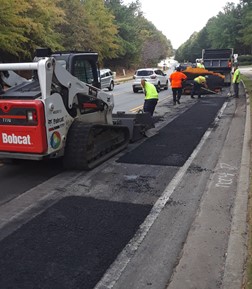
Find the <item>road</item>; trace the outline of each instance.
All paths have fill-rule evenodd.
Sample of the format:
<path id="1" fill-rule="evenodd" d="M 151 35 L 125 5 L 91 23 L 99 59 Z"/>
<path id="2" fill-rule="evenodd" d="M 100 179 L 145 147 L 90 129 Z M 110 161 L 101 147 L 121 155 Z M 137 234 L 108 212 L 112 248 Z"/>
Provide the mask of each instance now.
<path id="1" fill-rule="evenodd" d="M 0 204 L 4 204 L 14 198 L 28 190 L 42 183 L 52 177 L 55 176 L 63 171 L 61 162 L 58 160 L 52 160 L 49 166 L 47 161 L 38 163 L 31 161 L 25 161 L 5 162 L 5 165 L 0 160 L 0 181 L 1 185 Z M 132 88 L 132 80 L 116 86 L 113 92 L 115 104 L 114 111 L 112 112 L 124 111 L 127 113 L 134 113 L 141 109 L 144 101 L 144 96 L 142 92 L 137 93 L 133 93 Z M 170 89 L 165 91 L 160 91 L 160 103 L 171 97 L 171 93 Z"/>
<path id="2" fill-rule="evenodd" d="M 180 106 L 173 107 L 171 97 L 163 91 L 164 100 L 159 102 L 154 116 L 160 120 L 147 138 L 140 142 L 129 145 L 127 149 L 100 166 L 89 172 L 72 171 L 57 173 L 49 179 L 43 180 L 32 186 L 17 197 L 1 204 L 0 215 L 0 288 L 18 288 L 69 289 L 73 288 L 156 289 L 221 288 L 229 279 L 225 277 L 231 228 L 235 210 L 236 197 L 241 165 L 246 117 L 246 98 L 243 90 L 239 99 L 227 98 L 228 90 L 224 90 L 222 94 L 205 96 L 200 102 L 183 95 Z M 123 104 L 123 94 L 115 91 L 115 100 Z M 137 97 L 140 104 L 143 95 L 132 93 L 132 97 Z"/>
<path id="3" fill-rule="evenodd" d="M 114 112 L 120 111 L 124 111 L 127 113 L 134 113 L 138 111 L 140 108 L 141 110 L 143 105 L 144 99 L 144 95 L 142 91 L 137 92 L 139 93 L 134 93 L 132 88 L 133 80 L 133 79 L 126 82 L 122 83 L 116 86 L 113 92 L 115 104 Z M 171 88 L 167 89 L 169 90 L 161 90 L 159 93 L 159 102 L 161 102 L 165 101 L 171 97 Z M 166 71 L 168 77 L 173 70 L 173 69 L 170 69 Z"/>

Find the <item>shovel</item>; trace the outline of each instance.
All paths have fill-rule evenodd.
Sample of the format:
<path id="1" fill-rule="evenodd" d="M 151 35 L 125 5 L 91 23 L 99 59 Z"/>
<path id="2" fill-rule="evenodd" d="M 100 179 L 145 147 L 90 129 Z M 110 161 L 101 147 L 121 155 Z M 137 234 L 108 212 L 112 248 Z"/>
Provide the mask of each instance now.
<path id="1" fill-rule="evenodd" d="M 219 95 L 220 94 L 212 90 L 202 87 L 201 88 L 201 89 L 212 93 L 215 94 Z M 194 86 L 192 85 L 194 84 L 190 83 L 191 86 Z"/>
<path id="2" fill-rule="evenodd" d="M 206 91 L 210 92 L 214 94 L 220 94 L 214 91 L 203 87 L 200 88 Z"/>

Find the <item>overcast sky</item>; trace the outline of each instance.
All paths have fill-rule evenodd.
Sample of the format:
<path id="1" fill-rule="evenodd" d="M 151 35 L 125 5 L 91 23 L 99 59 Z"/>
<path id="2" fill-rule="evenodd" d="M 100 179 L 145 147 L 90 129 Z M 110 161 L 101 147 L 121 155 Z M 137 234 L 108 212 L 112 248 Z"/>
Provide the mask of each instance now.
<path id="1" fill-rule="evenodd" d="M 170 40 L 174 49 L 176 49 L 187 40 L 188 40 L 194 31 L 199 32 L 206 24 L 209 19 L 219 13 L 228 2 L 232 2 L 238 4 L 240 0 L 210 0 L 206 1 L 198 0 L 140 0 L 145 18 L 152 22 L 156 27 L 159 30 Z M 136 1 L 130 0 L 123 0 L 124 5 Z"/>

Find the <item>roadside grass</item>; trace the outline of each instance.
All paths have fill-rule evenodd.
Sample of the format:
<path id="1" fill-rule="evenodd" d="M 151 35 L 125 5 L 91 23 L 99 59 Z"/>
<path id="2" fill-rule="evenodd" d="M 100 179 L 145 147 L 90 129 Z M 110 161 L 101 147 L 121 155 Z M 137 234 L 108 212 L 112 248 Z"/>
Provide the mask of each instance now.
<path id="1" fill-rule="evenodd" d="M 252 175 L 250 170 L 250 185 L 248 205 L 248 214 L 247 219 L 248 217 L 248 251 L 246 268 L 244 284 L 244 289 L 252 289 L 252 180 Z M 247 77 L 243 75 L 242 74 L 242 79 L 244 83 L 246 88 L 246 92 L 249 96 L 250 108 L 251 114 L 250 116 L 252 121 L 252 80 Z M 251 122 L 251 126 L 252 128 L 252 124 Z M 252 167 L 251 164 L 250 167 Z"/>

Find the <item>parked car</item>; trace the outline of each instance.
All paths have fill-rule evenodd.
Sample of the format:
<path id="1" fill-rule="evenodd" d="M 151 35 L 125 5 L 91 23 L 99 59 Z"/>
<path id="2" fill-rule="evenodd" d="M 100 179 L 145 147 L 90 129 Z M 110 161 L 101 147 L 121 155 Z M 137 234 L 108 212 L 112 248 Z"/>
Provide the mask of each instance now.
<path id="1" fill-rule="evenodd" d="M 142 90 L 141 83 L 141 79 L 145 79 L 156 86 L 158 93 L 161 89 L 162 88 L 166 90 L 168 89 L 168 78 L 167 74 L 162 71 L 161 69 L 157 68 L 144 68 L 142 69 L 138 69 L 135 73 L 133 77 L 134 81 L 132 86 L 133 88 L 133 92 L 136 93 L 140 90 Z"/>
<path id="2" fill-rule="evenodd" d="M 112 91 L 114 88 L 114 77 L 113 72 L 109 69 L 100 69 L 100 75 L 101 89 L 105 89 L 106 88 L 110 91 Z"/>

